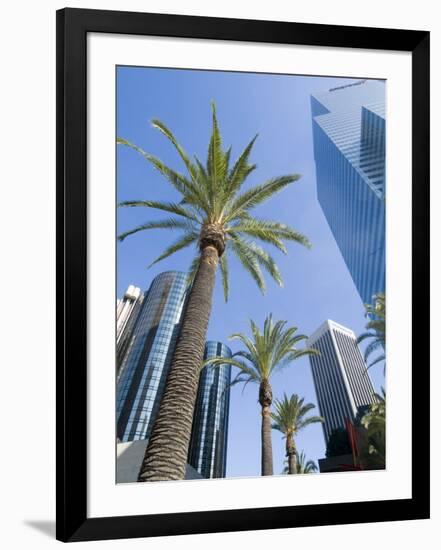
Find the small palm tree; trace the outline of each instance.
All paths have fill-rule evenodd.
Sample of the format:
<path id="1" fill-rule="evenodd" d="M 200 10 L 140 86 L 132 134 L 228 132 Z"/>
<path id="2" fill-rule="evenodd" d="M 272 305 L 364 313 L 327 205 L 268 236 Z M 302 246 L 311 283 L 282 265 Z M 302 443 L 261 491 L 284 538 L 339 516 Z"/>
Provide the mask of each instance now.
<path id="1" fill-rule="evenodd" d="M 376 394 L 376 403 L 371 404 L 368 410 L 361 420 L 361 423 L 367 431 L 367 442 L 361 454 L 361 463 L 367 469 L 384 469 L 386 461 L 386 447 L 385 443 L 386 431 L 386 395 L 383 387 L 381 395 Z"/>
<path id="2" fill-rule="evenodd" d="M 221 364 L 228 363 L 238 368 L 239 372 L 233 380 L 232 385 L 242 383 L 246 385 L 251 382 L 259 385 L 258 400 L 261 407 L 262 420 L 261 435 L 261 476 L 273 475 L 273 464 L 271 430 L 271 420 L 272 388 L 270 382 L 272 375 L 301 357 L 318 353 L 314 350 L 309 348 L 297 349 L 297 344 L 303 340 L 308 339 L 306 335 L 297 334 L 297 327 L 286 327 L 286 321 L 273 322 L 271 314 L 264 321 L 263 333 L 257 326 L 254 321 L 250 320 L 252 339 L 241 333 L 233 334 L 230 339 L 239 339 L 246 349 L 236 352 L 231 359 L 215 358 L 207 360 L 206 364 Z"/>
<path id="3" fill-rule="evenodd" d="M 296 449 L 296 474 L 306 474 L 313 473 L 317 472 L 318 468 L 316 464 L 313 460 L 306 460 L 306 456 L 303 450 L 300 454 Z M 285 463 L 286 465 L 282 473 L 287 474 L 289 473 L 289 469 L 288 460 L 286 460 Z"/>
<path id="4" fill-rule="evenodd" d="M 366 325 L 367 332 L 360 335 L 357 340 L 358 343 L 368 339 L 371 340 L 366 349 L 364 355 L 365 362 L 372 354 L 372 353 L 381 348 L 383 352 L 380 356 L 376 357 L 368 366 L 368 369 L 382 361 L 385 361 L 386 337 L 386 312 L 385 293 L 380 293 L 374 296 L 374 305 L 369 304 L 365 304 L 366 316 L 370 318 L 369 322 Z"/>
<path id="5" fill-rule="evenodd" d="M 318 470 L 316 463 L 312 460 L 306 460 L 306 456 L 303 450 L 300 454 L 296 450 L 296 462 L 297 474 L 304 474 L 313 473 Z"/>
<path id="6" fill-rule="evenodd" d="M 286 254 L 285 242 L 292 241 L 310 247 L 306 237 L 283 223 L 256 218 L 250 212 L 301 177 L 293 174 L 272 178 L 265 182 L 243 190 L 243 185 L 257 166 L 248 161 L 257 136 L 251 140 L 234 164 L 230 164 L 231 149 L 223 150 L 214 103 L 212 109 L 212 131 L 205 165 L 196 157 L 192 161 L 168 128 L 159 119 L 151 122 L 173 145 L 184 165 L 187 174 L 181 173 L 165 165 L 162 161 L 123 138 L 118 138 L 117 143 L 131 148 L 156 168 L 179 195 L 178 202 L 164 202 L 149 200 L 134 200 L 121 202 L 121 207 L 139 207 L 163 211 L 172 215 L 160 221 L 149 221 L 119 235 L 120 240 L 139 232 L 156 229 L 181 232 L 181 236 L 152 263 L 158 262 L 189 246 L 196 248 L 189 274 L 190 289 L 163 396 L 139 475 L 139 481 L 183 479 L 189 443 L 198 382 L 208 323 L 211 311 L 216 272 L 220 268 L 225 298 L 228 298 L 228 255 L 235 254 L 263 293 L 265 286 L 262 268 L 281 286 L 282 280 L 277 266 L 271 255 L 255 241 L 270 244 Z"/>
<path id="7" fill-rule="evenodd" d="M 298 394 L 292 394 L 290 398 L 284 393 L 283 400 L 275 400 L 275 412 L 270 415 L 273 421 L 272 428 L 282 432 L 286 440 L 286 455 L 288 459 L 288 474 L 294 474 L 298 473 L 297 462 L 297 457 L 295 441 L 295 437 L 299 431 L 311 424 L 319 422 L 323 422 L 323 418 L 319 416 L 312 416 L 306 417 L 309 411 L 315 408 L 315 405 L 310 403 L 304 405 L 304 398 L 299 398 Z"/>

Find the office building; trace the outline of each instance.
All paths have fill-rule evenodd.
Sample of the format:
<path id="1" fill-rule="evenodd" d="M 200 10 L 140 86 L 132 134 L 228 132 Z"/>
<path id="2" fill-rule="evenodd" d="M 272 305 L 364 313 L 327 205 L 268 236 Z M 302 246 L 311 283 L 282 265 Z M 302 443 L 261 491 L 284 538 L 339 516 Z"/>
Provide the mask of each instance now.
<path id="1" fill-rule="evenodd" d="M 332 321 L 327 320 L 309 337 L 307 345 L 320 353 L 309 357 L 320 414 L 324 419 L 323 428 L 326 445 L 333 430 L 339 428 L 345 429 L 345 418 L 354 423 L 358 411 L 362 411 L 369 405 L 376 401 L 375 392 L 354 334 L 351 330 Z"/>
<path id="2" fill-rule="evenodd" d="M 226 465 L 228 430 L 231 372 L 231 365 L 225 364 L 218 366 L 206 365 L 201 372 L 196 403 L 195 405 L 193 425 L 188 457 L 188 463 L 205 478 L 221 478 L 226 476 Z M 230 349 L 220 342 L 208 341 L 205 346 L 204 359 L 215 357 L 223 357 L 230 358 L 232 354 Z"/>
<path id="3" fill-rule="evenodd" d="M 171 360 L 180 327 L 181 316 L 186 296 L 187 282 L 187 273 L 168 271 L 160 274 L 153 280 L 149 289 L 146 293 L 125 355 L 121 365 L 121 374 L 117 383 L 116 408 L 117 436 L 120 442 L 124 442 L 147 439 L 150 435 L 163 393 L 167 376 L 170 368 Z"/>
<path id="4" fill-rule="evenodd" d="M 377 80 L 361 80 L 348 85 L 338 86 L 311 96 L 312 123 L 318 200 L 363 303 L 372 303 L 372 295 L 385 291 L 385 82 Z"/>
<path id="5" fill-rule="evenodd" d="M 144 296 L 139 288 L 130 285 L 127 289 L 122 299 L 117 300 L 116 317 L 116 360 L 117 374 L 120 374 L 120 368 L 126 352 L 140 311 Z"/>

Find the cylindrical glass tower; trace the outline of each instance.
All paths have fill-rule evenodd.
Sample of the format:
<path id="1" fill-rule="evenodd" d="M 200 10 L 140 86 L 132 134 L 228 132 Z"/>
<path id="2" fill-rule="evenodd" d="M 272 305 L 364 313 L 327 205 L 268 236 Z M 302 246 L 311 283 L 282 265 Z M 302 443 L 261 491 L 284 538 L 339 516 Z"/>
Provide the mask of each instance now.
<path id="1" fill-rule="evenodd" d="M 162 397 L 180 325 L 182 311 L 185 300 L 187 284 L 187 273 L 168 271 L 160 274 L 153 280 L 144 300 L 128 349 L 121 366 L 121 374 L 117 383 L 116 406 L 117 437 L 123 442 L 145 439 L 149 437 Z"/>
<path id="2" fill-rule="evenodd" d="M 206 365 L 201 372 L 197 398 L 195 408 L 188 462 L 205 478 L 221 478 L 226 476 L 226 464 L 231 376 L 231 365 L 225 364 L 218 366 Z M 214 357 L 225 357 L 230 358 L 232 354 L 230 349 L 220 342 L 208 341 L 205 347 L 204 359 Z"/>

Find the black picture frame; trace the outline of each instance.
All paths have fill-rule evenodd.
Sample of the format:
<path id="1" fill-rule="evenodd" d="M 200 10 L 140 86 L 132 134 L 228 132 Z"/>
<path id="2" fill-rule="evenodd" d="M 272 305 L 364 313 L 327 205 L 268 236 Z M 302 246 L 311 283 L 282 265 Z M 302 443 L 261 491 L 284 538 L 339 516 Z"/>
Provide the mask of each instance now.
<path id="1" fill-rule="evenodd" d="M 56 538 L 62 541 L 77 541 L 310 526 L 429 518 L 429 32 L 421 31 L 248 20 L 78 9 L 69 9 L 57 11 L 57 290 L 57 447 L 57 475 Z M 87 218 L 86 37 L 91 32 L 257 42 L 404 51 L 412 53 L 412 366 L 412 495 L 411 499 L 201 512 L 95 518 L 87 518 L 87 276 Z"/>

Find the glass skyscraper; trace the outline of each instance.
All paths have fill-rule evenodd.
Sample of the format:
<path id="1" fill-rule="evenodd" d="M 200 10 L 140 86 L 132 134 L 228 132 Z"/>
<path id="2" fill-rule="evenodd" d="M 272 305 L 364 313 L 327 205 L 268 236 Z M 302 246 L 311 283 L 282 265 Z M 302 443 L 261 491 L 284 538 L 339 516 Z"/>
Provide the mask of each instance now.
<path id="1" fill-rule="evenodd" d="M 231 365 L 226 364 L 215 367 L 208 365 L 203 368 L 201 372 L 193 422 L 192 433 L 188 457 L 188 461 L 204 478 L 221 478 L 226 476 L 226 465 L 228 430 L 230 392 L 231 374 Z M 231 357 L 231 350 L 221 342 L 207 341 L 205 348 L 204 359 L 215 357 Z"/>
<path id="2" fill-rule="evenodd" d="M 117 438 L 122 442 L 144 439 L 149 437 L 162 397 L 174 348 L 180 327 L 181 314 L 185 303 L 187 284 L 187 273 L 168 271 L 160 274 L 153 280 L 149 289 L 145 294 L 141 309 L 122 363 L 120 377 L 117 383 L 116 404 Z"/>
<path id="3" fill-rule="evenodd" d="M 376 401 L 375 392 L 354 334 L 351 330 L 328 319 L 309 337 L 307 345 L 318 351 L 320 355 L 310 355 L 309 357 L 320 413 L 324 418 L 323 429 L 326 444 L 333 430 L 340 428 L 345 428 L 345 417 L 353 423 L 358 412 Z"/>
<path id="4" fill-rule="evenodd" d="M 323 93 L 311 95 L 311 105 L 315 162 L 316 166 L 317 197 L 363 303 L 372 303 L 372 296 L 385 290 L 385 82 L 376 80 L 361 80 L 348 85 L 334 87 Z"/>

